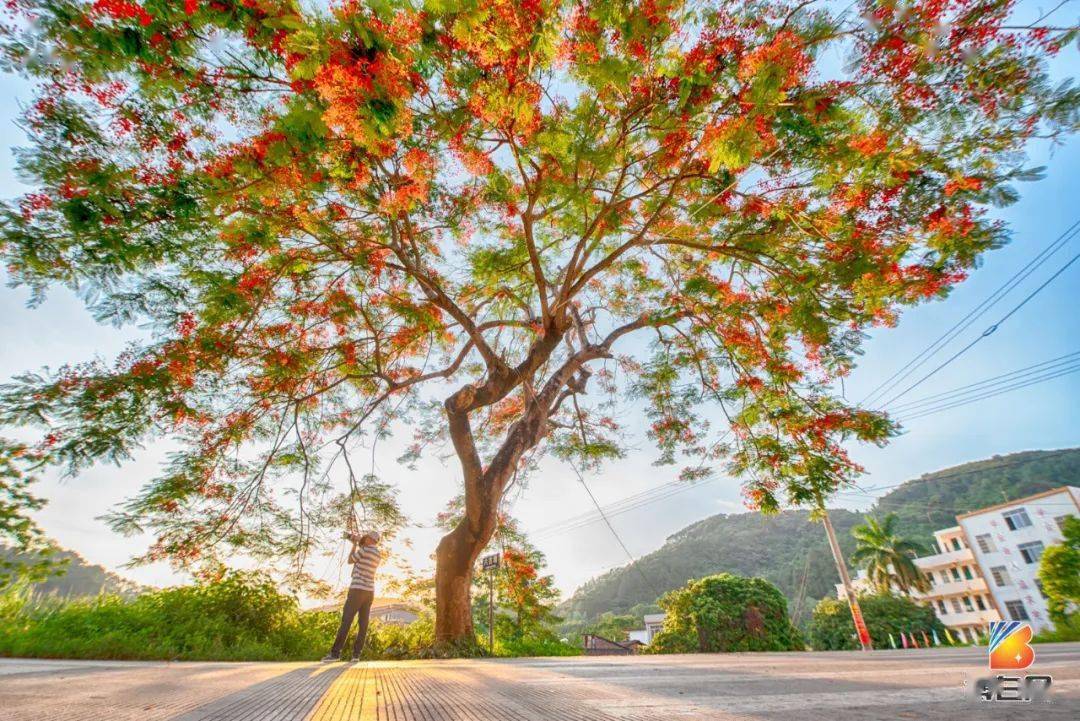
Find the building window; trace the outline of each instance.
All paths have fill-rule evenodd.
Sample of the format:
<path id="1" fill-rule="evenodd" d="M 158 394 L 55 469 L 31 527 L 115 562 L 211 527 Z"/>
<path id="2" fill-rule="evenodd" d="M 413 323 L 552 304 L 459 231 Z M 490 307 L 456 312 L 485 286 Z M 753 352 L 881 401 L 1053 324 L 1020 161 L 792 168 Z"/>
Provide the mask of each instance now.
<path id="1" fill-rule="evenodd" d="M 985 611 L 986 609 L 982 596 L 975 596 L 974 598 L 977 608 L 981 611 Z"/>
<path id="2" fill-rule="evenodd" d="M 1035 584 L 1040 594 L 1044 599 L 1048 598 L 1046 594 L 1043 589 L 1043 585 L 1041 580 L 1035 579 Z"/>
<path id="3" fill-rule="evenodd" d="M 1021 600 L 1015 600 L 1011 601 L 1006 601 L 1005 605 L 1009 615 L 1013 620 L 1022 621 L 1029 620 L 1029 616 L 1023 603 Z"/>
<path id="4" fill-rule="evenodd" d="M 952 600 L 952 604 L 953 608 L 956 613 L 963 613 L 963 608 L 960 603 L 959 599 L 954 597 Z"/>
<path id="5" fill-rule="evenodd" d="M 940 571 L 942 582 L 948 584 L 950 581 L 949 577 L 945 570 Z"/>
<path id="6" fill-rule="evenodd" d="M 938 600 L 937 603 L 938 609 L 941 615 L 947 615 L 947 608 L 943 600 Z"/>
<path id="7" fill-rule="evenodd" d="M 974 611 L 974 607 L 971 598 L 968 596 L 963 596 L 962 599 L 966 611 Z"/>
<path id="8" fill-rule="evenodd" d="M 923 574 L 929 586 L 932 587 L 935 585 L 935 578 L 932 573 Z"/>
<path id="9" fill-rule="evenodd" d="M 958 538 L 955 537 L 951 539 L 951 544 L 954 551 L 958 551 L 962 550 L 961 545 Z"/>
<path id="10" fill-rule="evenodd" d="M 976 542 L 981 552 L 986 553 L 990 553 L 996 550 L 991 534 L 983 534 L 976 536 Z"/>
<path id="11" fill-rule="evenodd" d="M 960 581 L 961 579 L 959 572 L 957 567 L 953 567 L 949 570 L 951 571 L 952 579 L 955 581 Z"/>
<path id="12" fill-rule="evenodd" d="M 1017 530 L 1017 529 L 1031 526 L 1032 522 L 1024 508 L 1020 508 L 1005 512 L 1002 514 L 1006 523 L 1010 530 Z"/>
<path id="13" fill-rule="evenodd" d="M 1017 548 L 1027 564 L 1032 564 L 1037 562 L 1041 556 L 1044 548 L 1042 542 L 1036 541 L 1020 544 Z"/>
<path id="14" fill-rule="evenodd" d="M 975 580 L 971 570 L 970 566 L 965 566 L 962 568 L 965 579 L 970 580 Z"/>
<path id="15" fill-rule="evenodd" d="M 1067 514 L 1055 517 L 1054 520 L 1059 530 L 1064 534 L 1064 524 L 1071 516 Z"/>
<path id="16" fill-rule="evenodd" d="M 1009 585 L 1011 584 L 1011 579 L 1005 566 L 997 566 L 990 569 L 991 576 L 994 579 L 995 585 L 999 587 Z"/>

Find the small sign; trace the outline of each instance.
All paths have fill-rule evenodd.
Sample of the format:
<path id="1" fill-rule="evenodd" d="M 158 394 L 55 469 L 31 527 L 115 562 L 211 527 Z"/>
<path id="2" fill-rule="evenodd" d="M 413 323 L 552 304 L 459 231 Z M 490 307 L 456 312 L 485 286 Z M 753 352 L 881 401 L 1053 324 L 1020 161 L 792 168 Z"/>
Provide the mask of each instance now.
<path id="1" fill-rule="evenodd" d="M 500 555 L 497 553 L 491 554 L 482 558 L 482 569 L 486 571 L 497 569 L 500 564 Z"/>

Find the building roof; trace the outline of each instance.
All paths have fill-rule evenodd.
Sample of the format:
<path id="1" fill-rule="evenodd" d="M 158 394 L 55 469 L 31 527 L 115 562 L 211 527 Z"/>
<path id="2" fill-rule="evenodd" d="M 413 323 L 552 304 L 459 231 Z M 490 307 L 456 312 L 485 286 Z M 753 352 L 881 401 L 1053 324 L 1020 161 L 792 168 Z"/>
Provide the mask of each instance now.
<path id="1" fill-rule="evenodd" d="M 1065 492 L 1077 503 L 1076 499 L 1071 490 L 1075 489 L 1080 493 L 1080 489 L 1070 486 L 1063 486 L 1010 501 L 998 504 L 955 516 L 958 521 L 962 519 L 1002 509 Z M 1078 510 L 1080 510 L 1080 503 L 1078 503 Z"/>

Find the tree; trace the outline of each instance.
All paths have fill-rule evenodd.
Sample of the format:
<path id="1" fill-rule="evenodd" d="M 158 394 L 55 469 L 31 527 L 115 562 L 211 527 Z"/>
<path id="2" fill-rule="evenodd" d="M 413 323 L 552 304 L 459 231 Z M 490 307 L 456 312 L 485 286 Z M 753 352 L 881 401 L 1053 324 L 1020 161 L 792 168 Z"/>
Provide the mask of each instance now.
<path id="1" fill-rule="evenodd" d="M 859 601 L 864 612 L 869 633 L 877 648 L 883 648 L 891 635 L 898 645 L 901 631 L 907 635 L 915 634 L 919 645 L 924 644 L 921 635 L 924 631 L 930 639 L 936 633 L 940 641 L 945 639 L 944 627 L 931 608 L 918 604 L 910 599 L 886 593 L 882 595 L 861 595 Z M 814 609 L 808 631 L 809 642 L 815 650 L 850 650 L 859 648 L 853 621 L 845 601 L 827 597 L 820 600 Z"/>
<path id="2" fill-rule="evenodd" d="M 24 471 L 21 462 L 35 452 L 24 444 L 10 442 L 0 438 L 0 587 L 19 581 L 39 582 L 66 569 L 67 561 L 56 557 L 56 547 L 28 514 L 43 507 L 45 502 L 31 492 L 30 487 L 37 479 Z"/>
<path id="3" fill-rule="evenodd" d="M 883 442 L 896 428 L 886 416 L 847 404 L 833 386 L 852 366 L 866 327 L 893 324 L 903 307 L 942 295 L 1007 234 L 985 211 L 1016 196 L 1009 183 L 1036 176 L 1021 163 L 1025 142 L 1075 130 L 1079 93 L 1049 84 L 1045 61 L 1072 37 L 1051 27 L 1011 24 L 1008 0 L 917 1 L 904 6 L 864 0 L 848 13 L 793 0 L 743 3 L 518 0 L 340 3 L 330 11 L 311 10 L 296 0 L 10 0 L 4 56 L 39 88 L 22 121 L 30 144 L 19 152 L 19 171 L 35 189 L 3 208 L 1 241 L 12 281 L 30 287 L 35 302 L 57 283 L 76 289 L 101 322 L 141 325 L 151 336 L 118 357 L 22 376 L 0 393 L 0 424 L 45 426 L 41 451 L 72 474 L 99 460 L 122 461 L 151 438 L 173 437 L 182 445 L 163 471 L 112 518 L 117 531 L 153 530 L 157 538 L 144 558 L 190 563 L 222 546 L 265 560 L 290 559 L 296 568 L 367 491 L 353 473 L 349 452 L 416 414 L 417 451 L 444 437 L 457 455 L 466 513 L 436 550 L 436 635 L 440 642 L 472 638 L 470 591 L 475 559 L 492 537 L 505 488 L 544 451 L 586 466 L 621 452 L 619 425 L 602 400 L 628 395 L 645 400 L 661 462 L 685 461 L 684 479 L 697 479 L 723 460 L 744 479 L 748 505 L 768 512 L 825 498 L 860 472 L 845 452 L 844 441 Z M 718 408 L 730 438 L 708 423 Z M 589 403 L 590 378 L 604 398 Z"/>
<path id="4" fill-rule="evenodd" d="M 774 585 L 760 578 L 748 578 L 724 573 L 692 581 L 683 588 L 665 594 L 659 602 L 666 614 L 662 630 L 653 638 L 648 650 L 659 653 L 765 651 L 803 650 L 801 635 L 788 618 L 786 598 Z"/>
<path id="5" fill-rule="evenodd" d="M 541 575 L 541 571 L 546 565 L 545 555 L 522 538 L 517 544 L 505 546 L 500 553 L 500 565 L 494 578 L 495 612 L 495 637 L 515 642 L 530 639 L 555 639 L 554 625 L 560 620 L 554 611 L 560 594 L 551 575 Z M 475 579 L 474 622 L 486 633 L 488 614 L 487 580 L 482 573 Z"/>
<path id="6" fill-rule="evenodd" d="M 914 557 L 926 552 L 922 544 L 899 535 L 897 528 L 897 515 L 890 512 L 881 520 L 868 515 L 865 524 L 852 528 L 852 534 L 856 541 L 856 548 L 851 557 L 852 562 L 866 569 L 870 580 L 879 594 L 889 594 L 894 586 L 904 595 L 909 595 L 912 590 L 926 591 L 929 585 L 925 577 L 915 564 Z"/>
<path id="7" fill-rule="evenodd" d="M 1038 576 L 1048 600 L 1048 611 L 1056 624 L 1064 625 L 1080 605 L 1080 517 L 1074 516 L 1066 519 L 1062 527 L 1063 539 L 1062 543 L 1053 545 L 1044 550 L 1040 560 Z"/>

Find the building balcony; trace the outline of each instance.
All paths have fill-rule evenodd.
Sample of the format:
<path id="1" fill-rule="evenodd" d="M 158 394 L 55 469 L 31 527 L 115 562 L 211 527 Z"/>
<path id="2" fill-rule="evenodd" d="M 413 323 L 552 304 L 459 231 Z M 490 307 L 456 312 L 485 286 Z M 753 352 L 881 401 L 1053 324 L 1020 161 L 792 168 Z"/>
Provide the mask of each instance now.
<path id="1" fill-rule="evenodd" d="M 927 571 L 951 566 L 964 563 L 970 563 L 974 561 L 973 551 L 969 548 L 963 548 L 957 551 L 951 551 L 914 559 L 916 565 L 922 570 Z"/>
<path id="2" fill-rule="evenodd" d="M 942 623 L 949 627 L 956 627 L 978 625 L 985 625 L 991 622 L 1002 620 L 1000 614 L 994 609 L 967 611 L 960 613 L 951 612 L 943 615 L 939 613 L 937 614 Z"/>
<path id="3" fill-rule="evenodd" d="M 926 593 L 915 592 L 911 595 L 921 600 L 932 600 L 951 596 L 987 593 L 989 589 L 985 580 L 980 578 L 943 583 L 937 582 Z"/>

